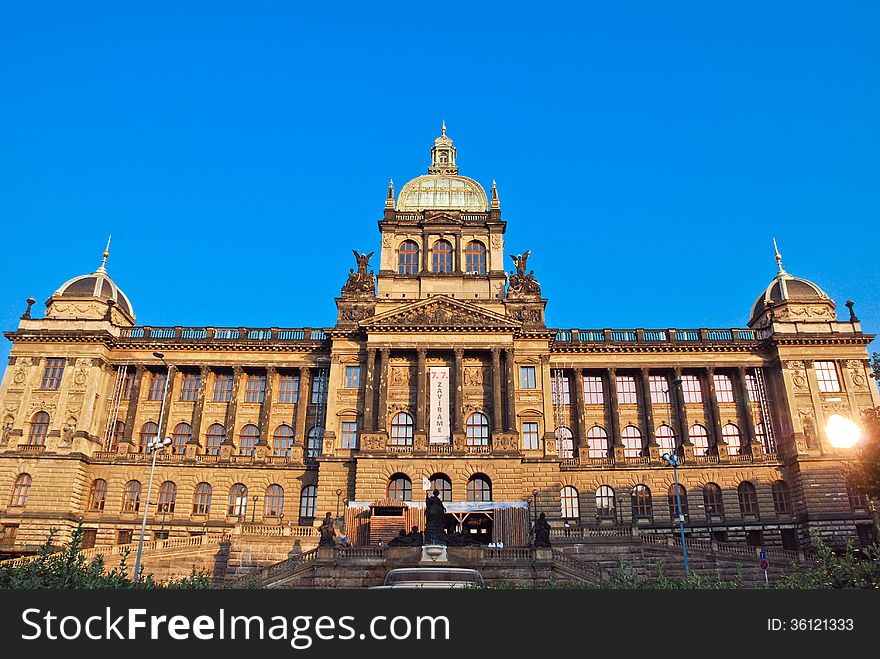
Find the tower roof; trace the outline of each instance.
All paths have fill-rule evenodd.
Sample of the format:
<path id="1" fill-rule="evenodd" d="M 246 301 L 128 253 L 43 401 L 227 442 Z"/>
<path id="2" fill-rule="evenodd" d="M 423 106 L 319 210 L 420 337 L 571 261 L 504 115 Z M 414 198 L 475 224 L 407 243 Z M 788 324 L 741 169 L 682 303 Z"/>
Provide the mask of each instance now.
<path id="1" fill-rule="evenodd" d="M 75 277 L 67 281 L 58 288 L 52 297 L 61 298 L 97 298 L 114 301 L 120 309 L 130 316 L 134 317 L 134 313 L 130 302 L 122 290 L 115 284 L 106 271 L 106 263 L 109 256 L 110 239 L 104 251 L 101 265 L 94 272 Z"/>
<path id="2" fill-rule="evenodd" d="M 782 302 L 792 301 L 797 302 L 809 302 L 830 301 L 829 296 L 816 284 L 806 279 L 796 277 L 788 273 L 782 266 L 782 258 L 774 239 L 775 258 L 777 262 L 778 271 L 776 276 L 769 284 L 753 305 L 750 323 L 759 318 L 767 307 Z"/>

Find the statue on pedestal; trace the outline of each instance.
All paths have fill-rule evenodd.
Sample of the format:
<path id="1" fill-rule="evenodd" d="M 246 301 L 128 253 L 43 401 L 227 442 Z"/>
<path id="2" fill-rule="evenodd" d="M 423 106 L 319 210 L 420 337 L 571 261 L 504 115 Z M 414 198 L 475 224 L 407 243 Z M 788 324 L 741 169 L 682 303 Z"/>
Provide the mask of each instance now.
<path id="1" fill-rule="evenodd" d="M 548 548 L 551 546 L 550 539 L 550 526 L 546 519 L 546 515 L 542 512 L 539 517 L 535 522 L 533 528 L 534 538 L 533 543 L 535 548 Z"/>
<path id="2" fill-rule="evenodd" d="M 444 518 L 446 511 L 442 501 L 439 497 L 439 490 L 435 489 L 430 497 L 426 495 L 425 518 L 425 536 L 424 540 L 425 544 L 446 545 Z"/>
<path id="3" fill-rule="evenodd" d="M 320 539 L 318 547 L 335 547 L 335 526 L 331 517 L 331 513 L 328 511 L 319 529 Z"/>

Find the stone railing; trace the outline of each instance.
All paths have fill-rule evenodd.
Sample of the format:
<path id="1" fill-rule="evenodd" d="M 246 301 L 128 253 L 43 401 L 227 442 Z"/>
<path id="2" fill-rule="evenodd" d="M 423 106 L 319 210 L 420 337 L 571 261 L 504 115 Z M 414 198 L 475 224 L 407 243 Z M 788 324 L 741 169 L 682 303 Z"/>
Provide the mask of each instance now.
<path id="1" fill-rule="evenodd" d="M 610 575 L 606 572 L 596 565 L 585 560 L 557 549 L 553 549 L 552 554 L 554 562 L 579 576 L 582 579 L 589 582 L 598 582 L 610 579 Z"/>
<path id="2" fill-rule="evenodd" d="M 244 328 L 188 327 L 164 327 L 138 326 L 140 327 L 123 328 L 120 332 L 120 340 L 127 342 L 177 342 L 194 343 L 205 342 L 228 343 L 263 343 L 267 344 L 314 343 L 326 344 L 328 340 L 324 329 L 304 328 Z"/>
<path id="3" fill-rule="evenodd" d="M 669 329 L 640 329 L 629 330 L 597 329 L 588 330 L 578 329 L 556 330 L 555 343 L 561 347 L 569 345 L 574 346 L 586 344 L 623 345 L 635 344 L 645 346 L 663 344 L 699 345 L 738 344 L 755 344 L 762 340 L 753 330 L 733 328 L 729 329 L 708 329 L 704 328 L 683 330 Z"/>
<path id="4" fill-rule="evenodd" d="M 807 552 L 777 548 L 757 547 L 743 544 L 692 539 L 686 539 L 685 545 L 689 551 L 701 551 L 717 553 L 731 556 L 752 557 L 757 561 L 760 552 L 765 550 L 768 560 L 789 563 L 793 561 L 802 563 L 810 560 L 810 556 Z M 680 548 L 682 543 L 680 536 L 676 535 L 652 534 L 641 534 L 642 544 L 647 544 Z"/>
<path id="5" fill-rule="evenodd" d="M 274 581 L 291 576 L 302 570 L 310 569 L 314 564 L 318 553 L 318 549 L 313 549 L 271 565 L 233 580 L 228 587 L 234 588 L 256 583 L 266 585 Z"/>
<path id="6" fill-rule="evenodd" d="M 486 547 L 483 551 L 484 558 L 488 560 L 515 561 L 531 561 L 534 557 L 534 552 L 532 548 L 528 547 L 514 547 L 508 548 Z"/>
<path id="7" fill-rule="evenodd" d="M 303 526 L 289 526 L 281 524 L 242 524 L 236 526 L 232 533 L 235 535 L 245 535 L 265 537 L 316 537 L 319 535 L 317 527 Z"/>
<path id="8" fill-rule="evenodd" d="M 632 537 L 634 533 L 633 527 L 628 525 L 617 525 L 613 526 L 577 527 L 552 527 L 550 531 L 551 538 L 570 538 L 581 539 L 612 537 Z"/>

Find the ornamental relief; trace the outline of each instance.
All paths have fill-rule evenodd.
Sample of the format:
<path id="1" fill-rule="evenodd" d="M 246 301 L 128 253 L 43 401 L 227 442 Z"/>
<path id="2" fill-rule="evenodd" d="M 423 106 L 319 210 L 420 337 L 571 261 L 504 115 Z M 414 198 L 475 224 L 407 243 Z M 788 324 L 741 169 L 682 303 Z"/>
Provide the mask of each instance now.
<path id="1" fill-rule="evenodd" d="M 413 416 L 410 405 L 406 403 L 392 403 L 387 405 L 387 413 L 390 417 L 399 412 L 404 412 Z"/>
<path id="2" fill-rule="evenodd" d="M 804 361 L 795 360 L 793 361 L 782 361 L 782 367 L 787 370 L 797 370 L 802 371 L 804 368 Z"/>
<path id="3" fill-rule="evenodd" d="M 410 377 L 410 367 L 406 366 L 399 367 L 392 367 L 391 372 L 390 385 L 394 387 L 405 387 L 409 385 Z"/>
<path id="4" fill-rule="evenodd" d="M 799 393 L 804 393 L 809 391 L 808 382 L 806 376 L 801 373 L 797 373 L 792 376 L 792 381 L 795 391 Z"/>
<path id="5" fill-rule="evenodd" d="M 39 411 L 44 411 L 53 416 L 57 408 L 57 403 L 48 401 L 44 399 L 35 399 L 30 402 L 28 409 L 28 416 L 31 416 Z"/>
<path id="6" fill-rule="evenodd" d="M 493 437 L 492 440 L 493 449 L 500 451 L 518 451 L 518 442 L 516 437 L 510 436 L 502 436 L 500 437 Z"/>
<path id="7" fill-rule="evenodd" d="M 386 439 L 380 435 L 363 435 L 361 438 L 361 450 L 366 451 L 382 451 L 385 447 Z"/>
<path id="8" fill-rule="evenodd" d="M 814 306 L 792 305 L 790 304 L 774 310 L 775 318 L 795 317 L 800 318 L 809 318 L 813 317 L 820 318 L 834 318 L 834 311 L 829 307 L 824 305 L 818 306 Z"/>
<path id="9" fill-rule="evenodd" d="M 844 402 L 837 403 L 822 403 L 822 409 L 825 416 L 829 416 L 832 414 L 838 414 L 847 417 L 847 418 L 851 416 L 851 411 L 848 403 Z"/>
<path id="10" fill-rule="evenodd" d="M 22 366 L 17 366 L 14 371 L 13 378 L 13 384 L 19 387 L 23 387 L 28 375 L 28 369 Z"/>
<path id="11" fill-rule="evenodd" d="M 493 234 L 491 237 L 491 244 L 492 248 L 498 249 L 502 247 L 502 240 L 501 235 L 497 234 Z"/>
<path id="12" fill-rule="evenodd" d="M 482 387 L 484 380 L 483 367 L 467 367 L 464 369 L 463 380 L 464 386 L 473 387 Z"/>
<path id="13" fill-rule="evenodd" d="M 86 360 L 82 359 L 77 360 L 72 379 L 74 388 L 83 388 L 88 380 L 89 368 L 86 364 Z"/>

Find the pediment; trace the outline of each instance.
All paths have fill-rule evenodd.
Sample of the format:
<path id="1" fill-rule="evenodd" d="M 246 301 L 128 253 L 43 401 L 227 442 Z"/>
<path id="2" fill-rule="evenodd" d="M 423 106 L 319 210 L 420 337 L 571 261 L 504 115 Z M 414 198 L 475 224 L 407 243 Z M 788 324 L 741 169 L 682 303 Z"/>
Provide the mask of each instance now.
<path id="1" fill-rule="evenodd" d="M 365 329 L 415 330 L 426 331 L 451 330 L 484 331 L 513 331 L 521 328 L 523 323 L 504 315 L 482 309 L 472 304 L 463 302 L 444 296 L 436 296 L 400 307 L 361 321 L 359 325 Z"/>

